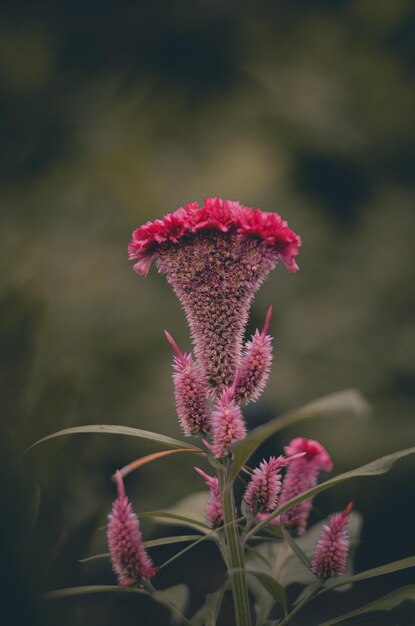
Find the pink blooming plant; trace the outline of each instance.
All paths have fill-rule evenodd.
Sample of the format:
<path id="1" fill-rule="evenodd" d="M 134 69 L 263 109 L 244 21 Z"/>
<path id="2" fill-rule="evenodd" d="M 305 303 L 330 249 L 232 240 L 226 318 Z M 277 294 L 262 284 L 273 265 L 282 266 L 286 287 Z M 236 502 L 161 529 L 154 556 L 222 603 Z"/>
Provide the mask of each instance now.
<path id="1" fill-rule="evenodd" d="M 294 537 L 306 533 L 315 488 L 321 472 L 330 472 L 334 466 L 330 454 L 320 442 L 297 435 L 284 449 L 284 456 L 276 453 L 252 470 L 246 463 L 264 441 L 285 426 L 293 427 L 305 416 L 303 411 L 273 420 L 250 431 L 240 408 L 259 399 L 269 379 L 272 362 L 272 337 L 269 333 L 273 306 L 269 307 L 262 330 L 257 330 L 247 342 L 244 336 L 251 304 L 259 287 L 280 260 L 291 273 L 298 270 L 296 259 L 301 243 L 299 237 L 278 214 L 249 208 L 238 202 L 215 197 L 206 199 L 202 206 L 192 203 L 136 229 L 128 248 L 130 258 L 136 261 L 134 268 L 139 275 L 146 276 L 154 259 L 159 272 L 163 273 L 183 307 L 193 346 L 192 352 L 182 352 L 168 331 L 164 333 L 174 352 L 172 373 L 176 411 L 182 433 L 193 438 L 190 443 L 155 433 L 129 428 L 120 432 L 168 446 L 170 450 L 154 452 L 132 462 L 116 473 L 117 495 L 108 518 L 107 537 L 112 564 L 120 586 L 139 586 L 138 597 L 147 594 L 166 608 L 183 624 L 214 624 L 228 583 L 232 592 L 236 626 L 251 626 L 253 612 L 258 626 L 269 624 L 284 626 L 317 595 L 334 588 L 326 585 L 327 579 L 342 575 L 346 569 L 349 547 L 348 526 L 352 505 L 333 516 L 317 541 L 311 564 Z M 198 454 L 198 462 L 210 465 L 210 474 L 196 466 L 196 471 L 207 485 L 206 493 L 185 496 L 183 507 L 179 503 L 170 510 L 147 513 L 149 517 L 167 518 L 181 525 L 188 525 L 203 532 L 198 539 L 188 535 L 161 539 L 163 543 L 191 543 L 156 568 L 144 546 L 139 521 L 125 492 L 122 477 L 146 464 L 173 453 Z M 159 570 L 205 539 L 220 553 L 228 573 L 223 587 L 209 597 L 208 604 L 192 617 L 183 614 L 173 591 L 157 592 L 152 581 Z M 315 575 L 317 581 L 298 596 L 291 607 L 283 589 L 284 571 L 296 558 Z M 287 542 L 286 550 L 277 553 L 291 555 L 273 562 L 267 560 L 269 541 Z M 202 580 L 205 574 L 196 560 L 194 573 Z M 247 574 L 245 560 L 247 552 L 254 563 Z M 309 572 L 305 583 L 301 574 L 293 582 L 309 585 Z M 277 598 L 283 609 L 270 614 Z M 351 411 L 356 413 L 356 396 L 351 395 Z M 270 524 L 284 524 L 285 531 L 270 528 Z M 114 427 L 101 426 L 102 432 L 114 432 Z M 239 479 L 245 487 L 236 491 L 235 485 Z M 199 510 L 202 503 L 205 509 L 203 520 Z M 335 403 L 331 397 L 327 404 L 331 409 Z M 253 603 L 248 593 L 248 586 L 255 599 Z M 263 574 L 264 562 L 269 569 Z"/>

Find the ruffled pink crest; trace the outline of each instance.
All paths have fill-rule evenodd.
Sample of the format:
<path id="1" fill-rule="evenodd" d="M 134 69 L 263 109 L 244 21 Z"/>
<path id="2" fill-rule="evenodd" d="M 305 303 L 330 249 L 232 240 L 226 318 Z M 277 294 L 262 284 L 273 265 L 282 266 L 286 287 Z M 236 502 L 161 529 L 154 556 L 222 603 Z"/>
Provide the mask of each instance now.
<path id="1" fill-rule="evenodd" d="M 143 545 L 139 522 L 126 495 L 121 472 L 117 471 L 115 475 L 117 487 L 117 497 L 113 504 L 112 510 L 108 517 L 107 536 L 109 549 L 113 568 L 118 576 L 120 586 L 128 586 L 134 584 L 138 581 L 143 581 L 149 578 L 157 571 Z"/>
<path id="2" fill-rule="evenodd" d="M 287 456 L 292 456 L 303 452 L 303 462 L 312 463 L 315 468 L 319 470 L 323 470 L 329 473 L 333 468 L 333 463 L 331 458 L 324 446 L 320 442 L 302 437 L 298 437 L 291 440 L 288 446 L 283 447 Z"/>

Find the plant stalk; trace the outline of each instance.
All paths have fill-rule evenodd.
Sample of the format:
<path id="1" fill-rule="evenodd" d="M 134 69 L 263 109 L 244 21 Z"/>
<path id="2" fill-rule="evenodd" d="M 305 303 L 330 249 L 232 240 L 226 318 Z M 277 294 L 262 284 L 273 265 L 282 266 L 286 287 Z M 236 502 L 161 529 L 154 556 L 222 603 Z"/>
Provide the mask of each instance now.
<path id="1" fill-rule="evenodd" d="M 235 506 L 233 492 L 233 488 L 227 486 L 227 481 L 230 464 L 230 460 L 228 459 L 224 462 L 223 469 L 218 470 L 218 474 L 221 496 L 226 544 L 226 555 L 233 597 L 236 622 L 236 626 L 251 626 L 251 616 L 249 604 L 247 583 L 245 569 L 244 550 L 239 531 L 235 513 Z"/>

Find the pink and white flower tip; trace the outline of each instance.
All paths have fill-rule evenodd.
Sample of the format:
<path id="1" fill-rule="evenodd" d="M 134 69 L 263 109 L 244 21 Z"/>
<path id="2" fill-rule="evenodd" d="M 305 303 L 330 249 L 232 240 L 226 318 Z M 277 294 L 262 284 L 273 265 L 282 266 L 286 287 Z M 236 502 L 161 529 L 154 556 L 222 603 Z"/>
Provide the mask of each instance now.
<path id="1" fill-rule="evenodd" d="M 247 432 L 245 422 L 241 410 L 234 397 L 236 387 L 238 383 L 238 373 L 232 385 L 223 389 L 220 395 L 216 401 L 212 416 L 212 438 L 211 451 L 216 458 L 220 458 L 227 455 L 232 444 L 237 441 L 245 438 Z"/>
<path id="2" fill-rule="evenodd" d="M 201 476 L 209 488 L 210 496 L 206 506 L 206 523 L 211 528 L 217 528 L 223 524 L 223 513 L 221 501 L 219 483 L 218 478 L 210 476 L 197 467 L 194 467 L 195 471 Z"/>
<path id="3" fill-rule="evenodd" d="M 117 471 L 114 476 L 117 487 L 117 497 L 113 504 L 111 513 L 108 515 L 107 538 L 113 568 L 118 577 L 120 586 L 128 586 L 145 581 L 156 573 L 157 569 L 153 564 L 143 545 L 139 522 L 126 495 L 121 471 Z"/>
<path id="4" fill-rule="evenodd" d="M 331 519 L 328 525 L 324 525 L 319 538 L 316 544 L 312 562 L 312 570 L 315 575 L 322 579 L 326 579 L 338 576 L 342 574 L 346 571 L 350 543 L 347 531 L 347 525 L 349 521 L 349 516 L 353 506 L 353 502 L 350 502 L 343 512 L 335 514 Z"/>
<path id="5" fill-rule="evenodd" d="M 268 461 L 264 459 L 259 466 L 254 469 L 244 495 L 244 500 L 250 513 L 261 513 L 268 514 L 277 508 L 278 499 L 281 488 L 281 469 L 286 463 L 286 459 L 282 456 L 276 457 L 270 457 Z"/>
<path id="6" fill-rule="evenodd" d="M 271 305 L 268 310 L 263 328 L 261 332 L 257 329 L 250 341 L 245 344 L 243 351 L 241 364 L 239 370 L 239 378 L 235 395 L 236 400 L 242 404 L 258 400 L 264 390 L 269 377 L 272 361 L 272 337 L 267 334 L 269 327 L 273 311 L 273 306 Z"/>
<path id="7" fill-rule="evenodd" d="M 191 354 L 182 353 L 171 335 L 165 329 L 164 333 L 175 354 L 173 364 L 173 374 L 174 390 L 176 409 L 181 427 L 183 431 L 186 435 L 194 435 L 202 431 L 206 433 L 210 431 L 210 412 L 207 400 L 206 391 L 206 386 L 204 377 L 197 363 L 193 359 Z"/>

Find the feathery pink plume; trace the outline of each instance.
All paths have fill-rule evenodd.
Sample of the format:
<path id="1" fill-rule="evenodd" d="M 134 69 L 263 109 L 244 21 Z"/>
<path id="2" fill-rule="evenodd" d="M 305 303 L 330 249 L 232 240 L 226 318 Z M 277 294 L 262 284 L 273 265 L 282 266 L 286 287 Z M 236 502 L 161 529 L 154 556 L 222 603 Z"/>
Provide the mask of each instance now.
<path id="1" fill-rule="evenodd" d="M 223 515 L 218 478 L 210 476 L 201 470 L 200 468 L 194 467 L 195 471 L 203 478 L 209 488 L 210 496 L 206 506 L 206 519 L 207 525 L 211 528 L 218 528 L 223 522 Z"/>
<path id="2" fill-rule="evenodd" d="M 245 345 L 239 370 L 239 375 L 238 384 L 236 388 L 235 399 L 241 403 L 246 403 L 252 401 L 256 401 L 262 393 L 266 385 L 270 372 L 272 361 L 272 337 L 267 334 L 273 310 L 272 304 L 268 310 L 264 326 L 260 333 L 258 329 L 250 340 Z"/>
<path id="3" fill-rule="evenodd" d="M 305 453 L 299 458 L 295 458 L 290 463 L 287 469 L 282 486 L 279 504 L 280 506 L 301 493 L 315 486 L 317 483 L 318 476 L 320 471 L 330 472 L 333 467 L 332 461 L 327 451 L 319 442 L 301 437 L 292 439 L 289 445 L 283 448 L 288 458 L 301 453 Z M 283 518 L 284 524 L 290 527 L 295 526 L 299 535 L 304 533 L 307 526 L 307 522 L 312 506 L 312 499 L 308 498 L 290 509 L 284 513 Z"/>
<path id="4" fill-rule="evenodd" d="M 166 337 L 173 349 L 175 353 L 173 364 L 174 373 L 172 377 L 174 382 L 174 389 L 177 412 L 181 426 L 185 434 L 190 435 L 194 435 L 201 431 L 208 432 L 210 429 L 210 414 L 206 394 L 206 387 L 203 375 L 200 370 L 198 364 L 193 361 L 191 354 L 182 353 L 169 333 L 164 331 Z"/>
<path id="5" fill-rule="evenodd" d="M 316 544 L 312 564 L 312 570 L 316 576 L 325 579 L 338 576 L 342 574 L 346 571 L 349 548 L 349 539 L 347 531 L 347 524 L 349 520 L 349 515 L 353 507 L 353 502 L 351 501 L 343 512 L 335 514 L 331 519 L 328 525 L 324 525 L 320 536 Z"/>
<path id="6" fill-rule="evenodd" d="M 277 457 L 270 457 L 268 461 L 263 460 L 258 467 L 254 469 L 251 478 L 244 495 L 244 500 L 250 512 L 265 513 L 269 513 L 276 508 L 281 487 L 281 469 L 286 463 L 286 459 L 282 456 Z"/>
<path id="7" fill-rule="evenodd" d="M 236 441 L 242 439 L 246 436 L 246 426 L 240 408 L 234 400 L 235 388 L 237 381 L 236 377 L 234 384 L 230 387 L 223 389 L 219 397 L 216 401 L 215 407 L 212 416 L 212 432 L 213 440 L 211 447 L 214 457 L 219 458 L 225 456 L 229 450 L 230 446 Z"/>
<path id="8" fill-rule="evenodd" d="M 143 581 L 149 578 L 157 571 L 143 545 L 139 522 L 126 495 L 121 472 L 117 471 L 115 475 L 118 495 L 113 504 L 112 511 L 108 516 L 107 539 L 113 568 L 118 576 L 119 584 L 123 586 L 133 585 L 138 581 Z"/>

